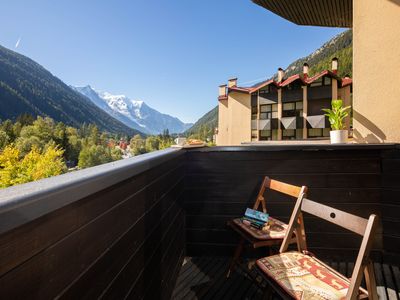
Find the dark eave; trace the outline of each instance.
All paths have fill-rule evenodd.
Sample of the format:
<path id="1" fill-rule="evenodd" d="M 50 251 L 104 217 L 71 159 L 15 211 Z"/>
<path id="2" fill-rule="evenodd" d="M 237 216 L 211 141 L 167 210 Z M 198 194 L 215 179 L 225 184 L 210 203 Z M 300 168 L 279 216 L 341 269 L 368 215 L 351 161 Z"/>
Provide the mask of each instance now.
<path id="1" fill-rule="evenodd" d="M 353 9 L 352 0 L 251 0 L 255 3 L 288 20 L 296 24 L 301 25 L 325 26 L 328 27 L 352 27 L 352 13 Z"/>

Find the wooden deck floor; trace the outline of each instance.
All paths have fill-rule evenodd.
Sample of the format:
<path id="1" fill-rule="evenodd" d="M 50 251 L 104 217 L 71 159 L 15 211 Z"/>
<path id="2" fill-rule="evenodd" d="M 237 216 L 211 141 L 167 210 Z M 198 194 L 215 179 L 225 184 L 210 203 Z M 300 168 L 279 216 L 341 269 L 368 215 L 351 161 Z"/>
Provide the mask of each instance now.
<path id="1" fill-rule="evenodd" d="M 192 258 L 186 258 L 182 266 L 173 294 L 172 299 L 263 299 L 263 293 L 260 286 L 239 268 L 233 273 L 228 280 L 225 276 L 228 266 L 229 258 L 206 257 L 194 257 Z M 375 274 L 377 279 L 379 299 L 400 300 L 400 272 L 399 267 L 382 264 L 375 264 Z M 349 278 L 355 264 L 343 262 L 332 261 L 327 263 Z"/>

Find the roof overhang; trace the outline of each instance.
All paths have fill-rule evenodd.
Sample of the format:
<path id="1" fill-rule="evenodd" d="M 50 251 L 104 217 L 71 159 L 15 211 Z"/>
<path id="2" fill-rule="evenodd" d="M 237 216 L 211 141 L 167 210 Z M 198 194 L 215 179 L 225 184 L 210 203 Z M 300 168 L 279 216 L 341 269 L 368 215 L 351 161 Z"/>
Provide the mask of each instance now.
<path id="1" fill-rule="evenodd" d="M 251 0 L 255 3 L 288 20 L 296 24 L 301 25 L 326 26 L 327 27 L 345 27 L 349 28 L 352 27 L 352 23 L 353 7 L 352 0 Z"/>

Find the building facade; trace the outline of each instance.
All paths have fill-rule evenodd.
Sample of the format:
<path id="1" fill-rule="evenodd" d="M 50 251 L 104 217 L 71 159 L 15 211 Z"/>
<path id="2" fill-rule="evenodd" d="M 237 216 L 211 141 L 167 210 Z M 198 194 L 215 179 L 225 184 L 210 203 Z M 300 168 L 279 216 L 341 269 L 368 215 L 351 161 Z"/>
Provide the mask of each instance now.
<path id="1" fill-rule="evenodd" d="M 255 3 L 271 11 L 296 24 L 321 26 L 353 28 L 353 77 L 354 81 L 353 106 L 353 139 L 359 143 L 400 143 L 400 120 L 399 116 L 400 108 L 400 77 L 396 70 L 394 75 L 386 76 L 386 69 L 400 70 L 400 0 L 364 0 L 360 1 L 352 0 L 332 0 L 328 1 L 320 0 L 313 1 L 305 0 L 251 0 Z M 373 83 L 380 83 L 372 89 Z"/>
<path id="2" fill-rule="evenodd" d="M 219 90 L 219 117 L 216 141 L 217 145 L 238 145 L 245 142 L 265 141 L 294 140 L 317 138 L 329 138 L 330 125 L 321 108 L 330 108 L 332 99 L 342 99 L 345 105 L 351 105 L 351 94 L 352 78 L 341 78 L 337 76 L 338 59 L 332 59 L 332 70 L 325 70 L 311 77 L 308 76 L 308 65 L 304 64 L 302 74 L 297 74 L 286 78 L 283 70 L 279 68 L 277 80 L 268 80 L 251 87 L 237 87 L 237 78 L 230 79 L 227 85 L 220 85 Z M 350 128 L 350 118 L 346 119 L 346 128 Z"/>

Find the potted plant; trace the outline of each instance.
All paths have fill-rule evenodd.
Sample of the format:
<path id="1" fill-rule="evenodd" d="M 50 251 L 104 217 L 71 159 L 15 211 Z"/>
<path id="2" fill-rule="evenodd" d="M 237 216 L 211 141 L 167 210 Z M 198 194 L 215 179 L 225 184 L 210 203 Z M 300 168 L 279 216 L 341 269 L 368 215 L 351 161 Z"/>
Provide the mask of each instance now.
<path id="1" fill-rule="evenodd" d="M 321 109 L 326 112 L 325 116 L 327 116 L 331 125 L 332 130 L 330 132 L 330 139 L 332 144 L 339 144 L 347 142 L 348 132 L 345 127 L 344 120 L 349 114 L 349 111 L 351 106 L 343 107 L 343 101 L 339 99 L 331 101 L 332 109 Z"/>

